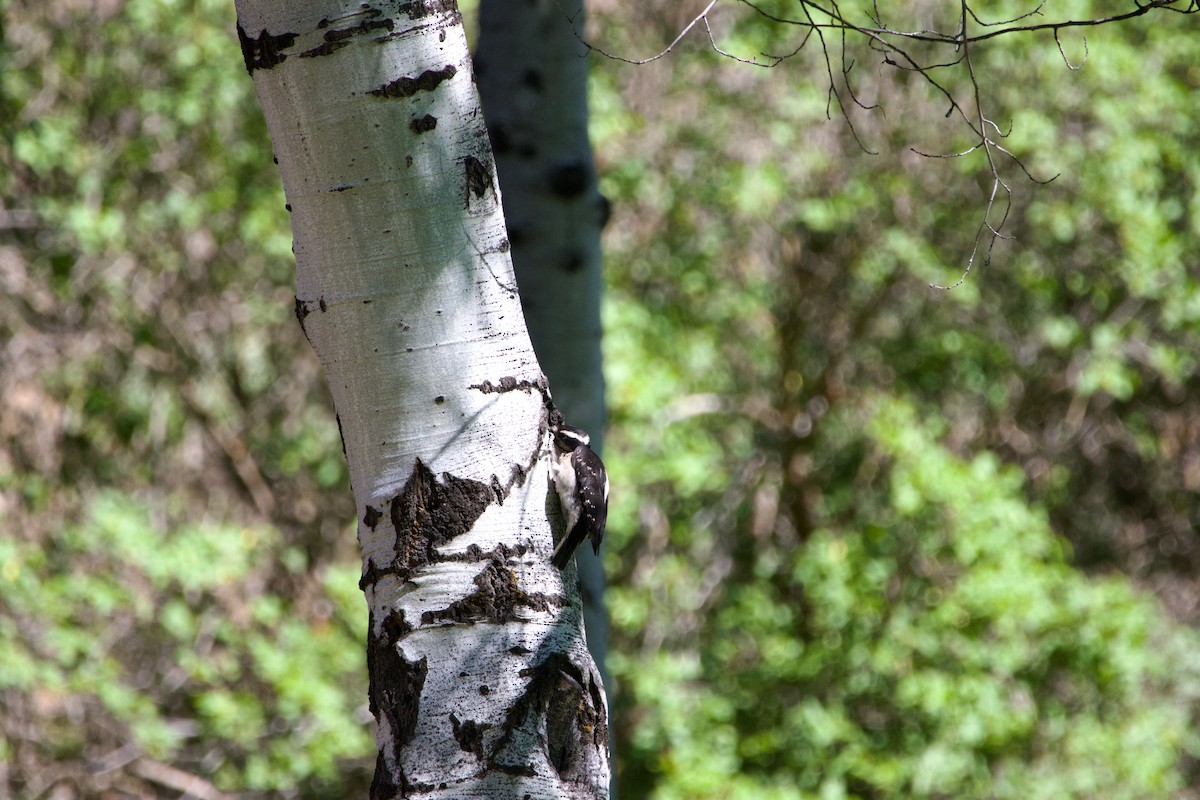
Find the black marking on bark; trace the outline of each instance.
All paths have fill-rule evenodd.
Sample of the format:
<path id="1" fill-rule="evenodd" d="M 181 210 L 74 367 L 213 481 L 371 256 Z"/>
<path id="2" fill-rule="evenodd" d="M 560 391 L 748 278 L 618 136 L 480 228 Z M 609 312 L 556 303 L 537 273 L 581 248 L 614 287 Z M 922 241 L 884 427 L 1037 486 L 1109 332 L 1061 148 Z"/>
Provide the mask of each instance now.
<path id="1" fill-rule="evenodd" d="M 339 436 L 344 459 L 348 462 L 348 457 L 342 425 L 339 414 L 335 412 L 335 419 L 338 428 Z"/>
<path id="2" fill-rule="evenodd" d="M 452 727 L 454 737 L 462 750 L 473 754 L 482 761 L 484 757 L 483 742 L 483 737 L 486 731 L 492 726 L 486 723 L 480 723 L 474 720 L 460 720 L 452 711 L 449 716 Z"/>
<path id="3" fill-rule="evenodd" d="M 409 783 L 400 766 L 403 749 L 413 738 L 418 721 L 421 695 L 428 672 L 428 663 L 425 657 L 415 661 L 405 660 L 396 646 L 396 639 L 408 629 L 401 612 L 392 611 L 386 619 L 379 635 L 375 634 L 374 614 L 370 617 L 367 651 L 367 659 L 369 678 L 369 707 L 378 723 L 386 719 L 391 730 L 393 747 L 389 760 L 381 750 L 371 792 L 372 798 L 383 797 L 408 796 Z M 400 786 L 386 773 L 388 760 L 395 764 Z M 377 794 L 377 783 L 382 793 L 391 787 L 393 794 Z"/>
<path id="4" fill-rule="evenodd" d="M 433 91 L 441 82 L 453 78 L 457 71 L 453 65 L 447 65 L 440 70 L 427 70 L 415 77 L 403 76 L 368 92 L 372 96 L 388 98 L 405 98 L 410 97 L 421 91 Z"/>
<path id="5" fill-rule="evenodd" d="M 527 655 L 533 651 L 521 645 L 517 645 L 510 648 L 508 651 L 511 655 L 520 656 Z"/>
<path id="6" fill-rule="evenodd" d="M 292 46 L 299 35 L 295 33 L 269 34 L 264 28 L 257 38 L 249 36 L 239 22 L 236 27 L 247 73 L 252 74 L 257 69 L 270 69 L 282 63 L 288 56 L 283 51 Z"/>
<path id="7" fill-rule="evenodd" d="M 421 460 L 417 458 L 412 474 L 401 492 L 390 502 L 390 516 L 396 532 L 394 571 L 405 579 L 414 568 L 437 561 L 436 547 L 468 531 L 494 498 L 491 488 L 482 482 L 443 473 L 440 484 L 433 473 Z"/>
<path id="8" fill-rule="evenodd" d="M 443 473 L 440 484 L 429 469 L 417 458 L 413 471 L 401 492 L 389 501 L 389 516 L 395 532 L 395 553 L 391 562 L 382 566 L 369 559 L 359 583 L 360 590 L 373 585 L 386 575 L 397 575 L 402 582 L 407 581 L 413 570 L 430 563 L 453 561 L 478 562 L 488 560 L 503 564 L 514 558 L 522 558 L 533 549 L 531 542 L 508 546 L 499 543 L 486 553 L 476 544 L 469 545 L 464 553 L 438 554 L 437 547 L 469 530 L 491 502 L 503 503 L 515 486 L 523 485 L 541 450 L 544 437 L 539 437 L 528 464 L 511 464 L 508 482 L 502 483 L 495 475 L 486 483 Z M 559 603 L 561 598 L 528 598 L 524 605 L 537 608 L 542 603 Z M 363 521 L 379 522 L 368 506 Z M 548 402 L 548 389 L 542 389 L 543 403 Z"/>
<path id="9" fill-rule="evenodd" d="M 400 641 L 409 635 L 415 628 L 408 622 L 405 614 L 401 611 L 393 611 L 385 617 L 382 627 L 384 635 L 393 643 Z"/>
<path id="10" fill-rule="evenodd" d="M 562 265 L 562 269 L 569 274 L 575 273 L 582 269 L 586 264 L 586 260 L 582 254 L 576 251 L 571 251 L 565 255 Z"/>
<path id="11" fill-rule="evenodd" d="M 503 504 L 503 502 L 509 491 L 500 482 L 499 478 L 494 473 L 491 477 L 490 486 L 499 504 Z"/>
<path id="12" fill-rule="evenodd" d="M 378 582 L 383 573 L 372 560 L 367 559 L 366 565 L 357 587 L 362 591 Z"/>
<path id="13" fill-rule="evenodd" d="M 580 759 L 576 750 L 582 743 L 575 733 L 575 729 L 586 706 L 582 701 L 583 687 L 572 677 L 560 675 L 552 690 L 554 697 L 546 706 L 546 737 L 549 760 L 560 774 L 570 771 L 572 764 Z"/>
<path id="14" fill-rule="evenodd" d="M 602 694 L 600 685 L 597 681 L 589 680 L 587 684 L 591 698 L 592 705 L 594 709 L 602 709 L 605 705 L 604 698 Z M 606 747 L 608 739 L 606 730 L 607 724 L 607 719 L 602 717 L 601 722 L 605 727 L 604 731 L 597 730 L 595 740 L 597 743 L 604 742 Z"/>
<path id="15" fill-rule="evenodd" d="M 371 19 L 377 18 L 383 13 L 381 9 L 373 8 L 365 3 L 361 5 L 359 10 L 335 19 L 323 18 L 317 23 L 317 29 L 325 29 L 338 22 L 361 16 Z"/>
<path id="16" fill-rule="evenodd" d="M 589 687 L 590 678 L 563 653 L 552 653 L 544 661 L 530 669 L 521 671 L 521 675 L 530 679 L 525 690 L 510 707 L 503 726 L 504 733 L 500 736 L 489 755 L 489 766 L 511 774 L 530 774 L 534 771 L 527 761 L 528 756 L 518 750 L 517 742 L 524 740 L 526 736 L 515 736 L 520 731 L 535 735 L 544 719 L 545 741 L 549 760 L 564 779 L 582 777 L 590 760 L 582 748 L 595 742 L 596 728 L 606 730 L 602 708 L 597 711 L 600 719 L 588 708 L 594 696 Z"/>
<path id="17" fill-rule="evenodd" d="M 494 191 L 494 182 L 491 168 L 487 166 L 480 160 L 473 156 L 465 156 L 464 161 L 465 183 L 465 195 L 466 201 L 465 208 L 469 208 L 472 194 L 477 199 L 481 199 L 488 190 Z"/>
<path id="18" fill-rule="evenodd" d="M 393 782 L 382 750 L 377 755 L 377 760 L 373 778 L 369 791 L 369 800 L 393 800 L 398 797 L 407 797 L 407 789 Z"/>
<path id="19" fill-rule="evenodd" d="M 490 768 L 502 773 L 523 777 L 535 778 L 538 774 L 531 764 L 518 764 L 493 761 Z"/>
<path id="20" fill-rule="evenodd" d="M 393 21 L 389 18 L 383 19 L 368 19 L 349 27 L 327 30 L 323 35 L 324 42 L 320 45 L 302 53 L 299 57 L 306 58 L 324 56 L 328 55 L 348 45 L 353 37 L 371 33 L 378 30 L 392 31 L 394 27 Z M 367 9 L 362 12 L 368 16 L 375 17 L 382 13 L 379 9 Z M 322 19 L 317 28 L 327 27 L 330 22 L 326 19 Z"/>
<path id="21" fill-rule="evenodd" d="M 515 750 L 515 733 L 520 730 L 536 731 L 543 717 L 547 756 L 562 779 L 569 780 L 583 778 L 593 760 L 587 750 L 599 750 L 607 747 L 607 723 L 601 694 L 593 679 L 563 653 L 552 653 L 538 665 L 520 674 L 531 679 L 524 692 L 511 706 L 503 726 L 504 732 L 493 748 L 489 762 L 495 767 L 509 772 L 514 766 L 520 767 L 506 750 Z"/>
<path id="22" fill-rule="evenodd" d="M 551 192 L 561 200 L 571 200 L 583 194 L 591 183 L 591 170 L 583 161 L 573 161 L 568 163 L 559 165 L 549 171 L 547 179 Z"/>
<path id="23" fill-rule="evenodd" d="M 413 119 L 410 124 L 410 129 L 416 134 L 421 134 L 435 129 L 438 121 L 437 118 L 430 114 L 427 114 L 422 117 Z"/>
<path id="24" fill-rule="evenodd" d="M 334 42 L 327 41 L 320 45 L 300 54 L 300 58 L 312 58 L 330 55 L 340 49 L 348 45 L 348 41 L 343 40 Z"/>
<path id="25" fill-rule="evenodd" d="M 511 376 L 500 377 L 499 384 L 494 384 L 489 379 L 481 383 L 468 386 L 468 388 L 477 390 L 485 394 L 510 392 L 517 390 L 522 390 L 526 392 L 537 391 L 545 395 L 548 391 L 548 383 L 544 376 L 536 380 L 523 379 L 519 380 Z"/>
<path id="26" fill-rule="evenodd" d="M 440 395 L 434 398 L 435 404 L 442 405 L 445 401 L 445 397 Z"/>
<path id="27" fill-rule="evenodd" d="M 478 691 L 480 695 L 484 696 L 488 696 L 490 693 L 490 686 L 483 684 L 478 687 Z"/>
<path id="28" fill-rule="evenodd" d="M 379 521 L 383 516 L 382 511 L 368 504 L 365 509 L 363 518 L 363 522 L 365 526 L 374 531 Z"/>
<path id="29" fill-rule="evenodd" d="M 411 21 L 437 14 L 454 13 L 457 17 L 457 0 L 418 0 L 414 2 L 405 2 L 400 4 L 397 9 L 398 14 L 405 14 Z"/>
<path id="30" fill-rule="evenodd" d="M 528 88 L 539 94 L 544 91 L 544 80 L 541 72 L 534 69 L 528 69 L 522 74 L 521 83 Z"/>
<path id="31" fill-rule="evenodd" d="M 470 544 L 462 557 L 456 560 L 471 562 L 481 562 L 487 560 L 498 560 L 504 563 L 513 558 L 520 558 L 533 549 L 531 544 L 521 544 L 510 546 L 499 543 L 490 550 L 485 551 L 477 544 Z"/>
<path id="32" fill-rule="evenodd" d="M 285 203 L 285 210 L 290 213 L 292 212 L 292 207 L 290 203 Z"/>
<path id="33" fill-rule="evenodd" d="M 294 309 L 295 314 L 306 339 L 311 343 L 312 341 L 308 333 L 306 326 L 306 318 L 313 310 L 310 301 L 303 301 L 296 297 Z"/>
<path id="34" fill-rule="evenodd" d="M 426 625 L 442 622 L 466 623 L 487 622 L 499 624 L 512 621 L 522 621 L 517 612 L 518 607 L 544 612 L 549 611 L 552 605 L 551 601 L 543 594 L 527 594 L 521 590 L 513 572 L 501 560 L 493 560 L 473 579 L 477 589 L 469 595 L 452 603 L 444 609 L 422 613 L 421 624 Z"/>

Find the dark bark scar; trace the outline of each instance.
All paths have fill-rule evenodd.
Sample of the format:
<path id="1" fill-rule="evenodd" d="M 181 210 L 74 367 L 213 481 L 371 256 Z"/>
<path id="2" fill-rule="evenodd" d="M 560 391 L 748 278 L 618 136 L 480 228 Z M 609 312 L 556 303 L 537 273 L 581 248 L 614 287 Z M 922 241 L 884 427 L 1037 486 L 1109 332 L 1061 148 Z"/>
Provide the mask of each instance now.
<path id="1" fill-rule="evenodd" d="M 382 511 L 368 504 L 366 507 L 363 518 L 363 522 L 369 529 L 374 530 L 379 521 L 383 516 Z"/>
<path id="2" fill-rule="evenodd" d="M 282 63 L 288 56 L 283 51 L 292 46 L 298 37 L 296 33 L 269 34 L 264 28 L 257 38 L 248 35 L 239 22 L 237 26 L 237 32 L 247 72 L 251 74 L 257 69 L 270 69 Z"/>
<path id="3" fill-rule="evenodd" d="M 384 622 L 378 635 L 375 634 L 374 613 L 370 618 L 367 657 L 369 680 L 368 694 L 370 711 L 379 722 L 386 720 L 393 736 L 392 761 L 399 766 L 404 748 L 413 738 L 418 720 L 421 696 L 428 673 L 428 662 L 426 657 L 411 661 L 404 658 L 396 647 L 396 641 L 411 630 L 400 612 L 393 611 Z M 389 784 L 394 789 L 386 764 L 384 753 L 380 751 L 370 797 L 392 797 L 384 783 Z M 397 770 L 403 797 L 408 795 L 408 781 L 402 770 Z"/>
<path id="4" fill-rule="evenodd" d="M 496 499 L 489 484 L 444 473 L 441 482 L 421 460 L 417 458 L 412 474 L 402 491 L 391 500 L 389 511 L 396 535 L 394 570 L 400 577 L 405 578 L 415 569 L 438 560 L 437 547 L 470 530 L 488 505 Z"/>
<path id="5" fill-rule="evenodd" d="M 465 156 L 464 160 L 465 178 L 465 208 L 469 209 L 472 195 L 477 199 L 481 199 L 488 190 L 494 191 L 494 182 L 491 169 L 475 156 Z"/>
<path id="6" fill-rule="evenodd" d="M 519 380 L 512 376 L 503 376 L 496 384 L 487 379 L 481 383 L 470 385 L 468 388 L 477 390 L 484 394 L 503 393 L 520 390 L 526 392 L 537 391 L 545 396 L 548 391 L 548 384 L 544 376 L 536 380 L 523 379 Z"/>
<path id="7" fill-rule="evenodd" d="M 427 114 L 422 117 L 414 118 L 410 123 L 410 130 L 417 134 L 428 132 L 436 128 L 438 122 L 437 118 L 430 114 Z"/>
<path id="8" fill-rule="evenodd" d="M 493 560 L 474 579 L 476 590 L 469 595 L 452 603 L 443 610 L 425 612 L 420 620 L 422 625 L 444 622 L 466 623 L 487 622 L 498 624 L 519 620 L 518 609 L 523 608 L 544 612 L 556 604 L 543 594 L 526 594 L 520 587 L 514 573 L 499 560 Z"/>
<path id="9" fill-rule="evenodd" d="M 402 76 L 378 88 L 368 91 L 370 95 L 383 98 L 405 98 L 410 97 L 421 91 L 433 91 L 441 83 L 454 77 L 458 71 L 453 65 L 449 64 L 438 70 L 426 70 L 416 77 L 408 76 Z"/>
<path id="10" fill-rule="evenodd" d="M 327 17 L 318 22 L 318 29 L 327 29 L 323 35 L 323 43 L 300 54 L 301 59 L 328 55 L 348 45 L 353 37 L 370 34 L 377 31 L 393 32 L 394 24 L 391 18 L 378 19 L 383 10 L 365 7 L 360 12 L 339 18 L 338 22 L 362 15 L 368 18 L 346 27 L 328 29 L 332 23 Z"/>
<path id="11" fill-rule="evenodd" d="M 457 3 L 450 0 L 418 0 L 414 2 L 405 2 L 400 4 L 397 9 L 397 14 L 403 14 L 411 20 L 416 20 L 439 14 L 447 14 L 458 15 L 458 8 Z"/>
<path id="12" fill-rule="evenodd" d="M 460 720 L 452 711 L 449 716 L 454 737 L 463 751 L 472 753 L 481 761 L 484 757 L 484 751 L 483 738 L 485 733 L 492 725 L 485 723 L 480 723 L 474 720 Z"/>
<path id="13" fill-rule="evenodd" d="M 525 690 L 512 704 L 502 727 L 504 732 L 489 753 L 489 761 L 492 767 L 505 772 L 524 774 L 532 769 L 525 754 L 515 752 L 516 732 L 544 726 L 545 734 L 543 740 L 549 761 L 563 779 L 581 778 L 587 769 L 589 760 L 585 747 L 598 751 L 607 748 L 607 720 L 598 687 L 593 687 L 593 678 L 562 653 L 553 653 L 535 666 L 520 673 L 529 680 Z"/>

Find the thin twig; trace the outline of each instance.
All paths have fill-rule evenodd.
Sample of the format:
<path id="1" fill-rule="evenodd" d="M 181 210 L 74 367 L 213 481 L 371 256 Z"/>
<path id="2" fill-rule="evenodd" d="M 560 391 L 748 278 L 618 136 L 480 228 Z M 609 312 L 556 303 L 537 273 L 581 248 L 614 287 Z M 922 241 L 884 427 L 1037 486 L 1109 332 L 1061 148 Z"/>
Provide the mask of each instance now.
<path id="1" fill-rule="evenodd" d="M 917 73 L 946 103 L 945 117 L 957 117 L 971 133 L 975 143 L 958 153 L 934 154 L 911 148 L 912 152 L 928 158 L 961 158 L 982 151 L 993 185 L 963 273 L 953 285 L 930 284 L 943 291 L 960 285 L 969 275 L 983 249 L 983 264 L 988 264 L 997 239 L 1011 238 L 1003 232 L 1012 210 L 1012 190 L 1001 174 L 999 155 L 1016 164 L 1027 179 L 1043 185 L 1058 178 L 1039 179 L 1000 141 L 1008 137 L 1012 129 L 1004 130 L 986 114 L 981 86 L 972 57 L 973 45 L 1011 34 L 1050 31 L 1066 66 L 1076 72 L 1086 63 L 1089 54 L 1087 39 L 1083 38 L 1084 56 L 1079 65 L 1071 62 L 1060 39 L 1063 29 L 1091 27 L 1127 21 L 1158 9 L 1187 15 L 1200 12 L 1200 0 L 1144 0 L 1127 12 L 1089 19 L 1071 19 L 1020 24 L 1026 20 L 1045 17 L 1046 0 L 1041 0 L 1032 10 L 1007 19 L 989 22 L 981 18 L 968 0 L 960 0 L 957 25 L 953 33 L 929 29 L 905 31 L 887 26 L 877 0 L 864 13 L 871 24 L 859 25 L 846 16 L 837 0 L 796 0 L 802 12 L 795 19 L 770 12 L 752 0 L 736 0 L 767 21 L 804 29 L 798 46 L 784 55 L 759 54 L 768 61 L 738 56 L 719 47 L 708 17 L 720 0 L 711 0 L 660 53 L 645 59 L 631 59 L 614 55 L 585 42 L 577 30 L 576 35 L 588 49 L 610 59 L 636 65 L 647 64 L 667 56 L 693 28 L 702 23 L 713 52 L 744 64 L 771 68 L 800 53 L 815 36 L 821 47 L 828 82 L 826 117 L 831 120 L 834 102 L 859 148 L 869 154 L 876 154 L 862 140 L 849 113 L 843 90 L 855 106 L 870 111 L 880 107 L 860 101 L 850 76 L 856 60 L 848 54 L 848 35 L 860 35 L 870 50 L 879 54 L 883 64 L 904 72 Z M 942 71 L 964 70 L 974 108 L 969 112 L 944 80 Z M 955 53 L 952 59 L 934 62 L 907 49 L 911 43 L 948 47 Z M 839 83 L 831 58 L 826 32 L 837 32 L 841 46 Z M 991 222 L 1001 200 L 1004 208 L 996 225 Z M 981 247 L 985 234 L 989 237 L 986 248 Z M 568 17 L 574 29 L 575 17 Z"/>
<path id="2" fill-rule="evenodd" d="M 766 56 L 772 60 L 766 63 L 753 59 L 747 59 L 721 49 L 717 44 L 708 20 L 706 15 L 703 20 L 704 25 L 712 50 L 718 54 L 743 64 L 760 67 L 769 68 L 775 67 L 785 59 L 782 57 L 778 57 Z"/>
<path id="3" fill-rule="evenodd" d="M 672 52 L 679 43 L 698 23 L 703 22 L 707 28 L 707 16 L 720 0 L 711 0 L 707 6 L 683 28 L 672 42 L 662 51 L 648 58 L 642 59 L 631 59 L 610 53 L 591 44 L 575 29 L 575 16 L 569 14 L 567 18 L 571 24 L 577 39 L 590 51 L 595 52 L 608 59 L 634 65 L 643 65 L 651 63 L 660 59 Z"/>
<path id="4" fill-rule="evenodd" d="M 1072 64 L 1066 54 L 1061 41 L 1059 29 L 1054 31 L 1054 39 L 1065 65 L 1072 71 L 1078 71 L 1085 65 L 1089 54 L 1087 40 L 1086 36 L 1083 37 L 1084 55 L 1083 60 L 1077 65 Z"/>

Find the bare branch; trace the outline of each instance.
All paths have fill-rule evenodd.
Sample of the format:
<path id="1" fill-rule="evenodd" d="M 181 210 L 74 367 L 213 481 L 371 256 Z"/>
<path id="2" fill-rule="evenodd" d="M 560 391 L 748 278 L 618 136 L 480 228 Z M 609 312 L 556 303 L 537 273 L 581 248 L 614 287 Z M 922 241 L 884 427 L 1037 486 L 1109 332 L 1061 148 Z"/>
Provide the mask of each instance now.
<path id="1" fill-rule="evenodd" d="M 1068 69 L 1075 71 L 1082 69 L 1087 60 L 1089 54 L 1087 40 L 1086 36 L 1083 37 L 1084 55 L 1083 60 L 1077 65 L 1072 64 L 1066 54 L 1061 41 L 1059 29 L 1054 31 L 1054 39 L 1063 60 Z"/>
<path id="2" fill-rule="evenodd" d="M 1008 25 L 1027 18 L 1035 16 L 1042 16 L 1041 12 L 1045 5 L 1044 0 L 1035 9 L 1013 18 L 1007 20 L 989 23 L 982 20 L 975 11 L 968 6 L 967 11 L 975 22 L 982 27 L 994 27 L 1004 25 Z"/>
<path id="3" fill-rule="evenodd" d="M 981 238 L 986 228 L 990 233 L 984 259 L 984 266 L 989 263 L 995 241 L 1003 236 L 1001 231 L 1008 217 L 1012 203 L 1010 187 L 1002 180 L 993 155 L 994 142 L 985 134 L 989 124 L 1000 136 L 1004 135 L 997 126 L 985 117 L 980 96 L 980 90 L 971 55 L 971 46 L 968 31 L 968 19 L 977 19 L 966 0 L 961 0 L 960 36 L 962 60 L 965 65 L 972 88 L 980 140 L 974 149 L 983 149 L 992 178 L 992 191 L 980 225 L 977 230 L 965 270 L 955 283 L 948 285 L 930 284 L 931 288 L 949 290 L 962 284 L 970 273 L 979 251 Z M 998 226 L 991 225 L 989 219 L 1001 188 L 1004 192 L 1004 211 Z"/>
<path id="4" fill-rule="evenodd" d="M 759 15 L 776 23 L 806 28 L 805 42 L 815 33 L 825 53 L 831 100 L 837 98 L 844 117 L 850 121 L 832 78 L 824 30 L 837 30 L 841 33 L 843 77 L 849 95 L 860 106 L 850 81 L 849 66 L 854 62 L 846 56 L 847 36 L 852 33 L 864 38 L 871 49 L 879 53 L 884 64 L 906 72 L 918 73 L 947 103 L 945 117 L 958 116 L 976 139 L 967 150 L 937 156 L 912 147 L 912 151 L 927 157 L 958 158 L 982 152 L 993 185 L 964 271 L 957 282 L 949 285 L 932 284 L 935 288 L 950 289 L 963 283 L 983 251 L 983 264 L 988 264 L 997 238 L 1009 238 L 1003 231 L 1012 210 L 1012 191 L 1001 172 L 1000 156 L 1015 164 L 1027 179 L 1045 185 L 1059 176 L 1039 180 L 1013 152 L 999 143 L 1011 133 L 1011 121 L 1006 131 L 987 115 L 981 84 L 972 56 L 973 45 L 1004 35 L 1050 31 L 1067 68 L 1078 70 L 1086 61 L 1089 50 L 1084 37 L 1084 60 L 1077 66 L 1067 58 L 1060 34 L 1066 28 L 1095 26 L 1129 20 L 1159 8 L 1189 14 L 1200 10 L 1198 0 L 1150 0 L 1136 5 L 1132 11 L 1094 19 L 1031 22 L 1045 17 L 1045 0 L 1026 12 L 1005 20 L 987 21 L 965 0 L 960 0 L 957 28 L 951 32 L 933 30 L 901 31 L 886 25 L 877 1 L 864 13 L 870 24 L 858 24 L 847 18 L 836 0 L 797 0 L 803 13 L 795 19 L 772 14 L 752 0 L 738 0 Z M 972 110 L 967 109 L 935 71 L 962 69 L 969 87 Z M 936 62 L 917 56 L 906 43 L 953 47 L 955 58 Z M 852 135 L 864 150 L 857 131 L 851 126 Z M 1002 206 L 998 220 L 993 220 Z"/>
<path id="5" fill-rule="evenodd" d="M 1200 0 L 1190 0 L 1180 8 L 1180 0 L 1151 0 L 1126 13 L 1088 19 L 1073 19 L 1023 25 L 1016 25 L 1011 23 L 1036 15 L 1041 16 L 1042 4 L 1032 11 L 1008 21 L 993 23 L 978 22 L 981 27 L 993 27 L 997 29 L 969 35 L 964 41 L 961 25 L 953 34 L 932 30 L 903 31 L 878 24 L 878 8 L 868 16 L 875 25 L 862 26 L 841 15 L 840 10 L 828 11 L 813 0 L 797 0 L 802 6 L 814 8 L 830 18 L 830 22 L 816 23 L 773 15 L 757 7 L 749 0 L 737 0 L 743 4 L 748 5 L 761 15 L 776 22 L 806 27 L 813 24 L 825 29 L 844 29 L 863 35 L 889 36 L 909 40 L 957 47 L 964 43 L 976 43 L 1015 33 L 1032 33 L 1078 27 L 1093 27 L 1120 22 L 1142 16 L 1154 10 L 1165 10 L 1187 15 L 1200 12 Z M 977 20 L 974 10 L 968 7 L 968 15 Z"/>
<path id="6" fill-rule="evenodd" d="M 595 46 L 585 40 L 575 25 L 578 14 L 572 15 L 565 15 L 571 26 L 578 41 L 586 47 L 588 51 L 595 52 L 608 59 L 634 65 L 643 65 L 651 63 L 660 59 L 672 52 L 679 43 L 698 23 L 703 22 L 707 30 L 708 26 L 708 15 L 720 0 L 711 0 L 706 7 L 683 28 L 672 42 L 662 51 L 648 58 L 642 59 L 631 59 L 613 54 Z M 725 53 L 720 54 L 735 58 Z M 710 30 L 710 41 L 712 40 Z"/>
<path id="7" fill-rule="evenodd" d="M 715 38 L 706 15 L 703 20 L 704 26 L 712 49 L 718 54 L 744 64 L 767 68 L 771 68 L 776 66 L 785 59 L 782 57 L 767 56 L 771 61 L 765 63 L 761 62 L 756 59 L 747 59 L 728 52 L 720 48 L 716 43 Z"/>
<path id="8" fill-rule="evenodd" d="M 830 103 L 836 99 L 840 112 L 859 148 L 868 154 L 874 155 L 878 153 L 869 149 L 862 140 L 854 126 L 843 101 L 834 77 L 828 49 L 823 30 L 814 24 L 813 28 L 821 44 L 829 83 L 827 97 L 826 118 L 830 119 Z M 810 12 L 808 3 L 802 3 L 803 10 L 808 19 L 810 24 L 814 23 Z M 820 9 L 813 3 L 813 7 Z"/>
<path id="9" fill-rule="evenodd" d="M 878 0 L 872 0 L 861 25 L 844 13 L 839 0 L 794 0 L 801 12 L 793 18 L 768 11 L 755 0 L 735 0 L 769 22 L 798 28 L 803 32 L 796 47 L 783 55 L 761 54 L 766 60 L 739 57 L 719 47 L 708 17 L 720 0 L 711 0 L 662 52 L 640 61 L 613 55 L 584 42 L 589 49 L 611 59 L 637 65 L 650 63 L 668 55 L 693 28 L 702 23 L 713 52 L 744 64 L 772 68 L 797 55 L 815 39 L 820 46 L 827 80 L 826 118 L 831 120 L 834 103 L 860 149 L 869 154 L 877 154 L 863 141 L 851 117 L 849 105 L 868 111 L 880 108 L 878 103 L 868 104 L 859 99 L 850 76 L 856 61 L 850 53 L 850 36 L 858 36 L 870 50 L 878 54 L 883 65 L 920 76 L 930 89 L 946 103 L 945 118 L 956 117 L 970 132 L 974 143 L 962 151 L 938 155 L 911 148 L 912 152 L 931 158 L 961 158 L 982 152 L 992 187 L 964 272 L 957 281 L 950 285 L 930 284 L 937 289 L 950 289 L 964 282 L 981 254 L 986 266 L 997 239 L 1009 238 L 1003 231 L 1012 210 L 1012 192 L 1001 171 L 1001 162 L 1013 162 L 1028 180 L 1042 185 L 1058 178 L 1037 179 L 1013 152 L 1000 144 L 1010 134 L 989 117 L 972 53 L 975 45 L 1006 35 L 1050 32 L 1067 68 L 1077 71 L 1088 61 L 1088 40 L 1083 37 L 1084 58 L 1076 65 L 1066 55 L 1061 36 L 1065 29 L 1101 26 L 1130 20 L 1160 9 L 1188 15 L 1200 12 L 1200 0 L 1135 0 L 1131 10 L 1098 18 L 1046 20 L 1046 0 L 1039 0 L 1031 10 L 1007 19 L 986 22 L 967 0 L 960 0 L 955 30 L 902 30 L 886 25 Z M 969 100 L 961 100 L 950 87 L 950 76 L 961 75 L 969 89 Z M 827 34 L 836 32 L 841 48 L 836 71 Z M 928 55 L 945 47 L 953 52 L 953 58 L 934 60 Z M 919 54 L 913 46 L 925 47 Z"/>

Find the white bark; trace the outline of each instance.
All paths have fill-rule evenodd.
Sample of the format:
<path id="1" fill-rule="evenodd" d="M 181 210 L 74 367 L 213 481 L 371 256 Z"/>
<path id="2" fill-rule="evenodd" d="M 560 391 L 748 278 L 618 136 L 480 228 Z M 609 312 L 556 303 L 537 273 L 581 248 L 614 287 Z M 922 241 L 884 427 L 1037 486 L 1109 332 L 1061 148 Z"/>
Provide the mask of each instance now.
<path id="1" fill-rule="evenodd" d="M 370 624 L 368 657 L 379 754 L 372 797 L 603 797 L 608 785 L 604 692 L 583 642 L 578 598 L 547 560 L 552 548 L 545 440 L 549 397 L 520 312 L 494 170 L 457 7 L 452 0 L 382 3 L 276 0 L 238 0 L 239 35 L 271 132 L 292 216 L 297 271 L 297 316 L 328 372 L 357 503 Z"/>

